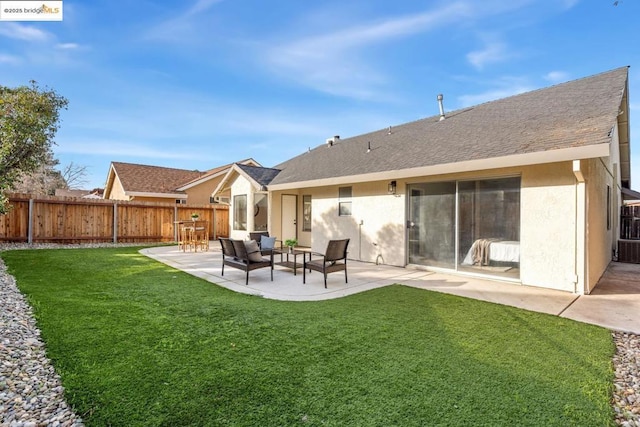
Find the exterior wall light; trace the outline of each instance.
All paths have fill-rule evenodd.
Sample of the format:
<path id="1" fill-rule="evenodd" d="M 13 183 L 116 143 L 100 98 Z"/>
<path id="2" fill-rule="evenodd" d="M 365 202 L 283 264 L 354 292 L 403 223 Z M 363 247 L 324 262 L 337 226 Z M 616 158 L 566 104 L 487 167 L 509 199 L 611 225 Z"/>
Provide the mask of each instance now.
<path id="1" fill-rule="evenodd" d="M 396 193 L 397 188 L 397 184 L 395 180 L 391 181 L 390 181 L 388 185 L 388 193 L 391 194 L 395 195 Z"/>

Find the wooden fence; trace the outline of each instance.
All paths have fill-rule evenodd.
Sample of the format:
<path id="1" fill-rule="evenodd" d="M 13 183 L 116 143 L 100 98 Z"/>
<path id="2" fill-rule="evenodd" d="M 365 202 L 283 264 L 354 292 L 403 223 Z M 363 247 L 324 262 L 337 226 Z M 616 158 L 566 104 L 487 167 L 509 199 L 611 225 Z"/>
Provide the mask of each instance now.
<path id="1" fill-rule="evenodd" d="M 622 206 L 620 220 L 620 239 L 636 240 L 636 239 L 640 240 L 640 206 Z"/>
<path id="2" fill-rule="evenodd" d="M 61 197 L 49 196 L 32 197 L 27 194 L 9 194 L 9 202 L 12 208 L 7 215 L 0 215 L 0 241 L 37 243 L 42 242 L 69 243 L 112 242 L 116 243 L 133 242 L 170 242 L 178 240 L 174 221 L 190 219 L 193 212 L 199 214 L 199 219 L 209 221 L 209 234 L 213 239 L 229 236 L 229 208 L 225 205 L 190 205 Z"/>
<path id="3" fill-rule="evenodd" d="M 618 261 L 629 263 L 640 263 L 640 206 L 624 206 L 621 208 L 620 223 L 620 240 L 618 242 Z"/>

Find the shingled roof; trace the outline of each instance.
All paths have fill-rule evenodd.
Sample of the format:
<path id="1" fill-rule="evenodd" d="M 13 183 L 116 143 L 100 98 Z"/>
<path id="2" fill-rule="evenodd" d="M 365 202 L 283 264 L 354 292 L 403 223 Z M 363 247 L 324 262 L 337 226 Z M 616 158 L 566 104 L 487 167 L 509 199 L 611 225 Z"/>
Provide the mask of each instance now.
<path id="1" fill-rule="evenodd" d="M 438 115 L 393 127 L 341 140 L 330 146 L 324 144 L 276 166 L 281 172 L 271 181 L 270 185 L 284 187 L 288 184 L 336 178 L 364 176 L 387 171 L 399 171 L 487 159 L 602 145 L 611 142 L 611 129 L 615 125 L 627 83 L 628 67 L 623 67 L 608 72 L 447 113 L 441 122 Z"/>
<path id="2" fill-rule="evenodd" d="M 185 183 L 202 176 L 205 172 L 146 165 L 117 162 L 112 162 L 112 165 L 125 191 L 130 192 L 159 193 L 177 193 L 176 189 Z"/>
<path id="3" fill-rule="evenodd" d="M 249 176 L 257 183 L 262 186 L 265 186 L 271 183 L 272 180 L 278 175 L 280 171 L 279 169 L 267 168 L 241 164 L 236 165 Z"/>
<path id="4" fill-rule="evenodd" d="M 231 168 L 234 163 L 243 164 L 247 164 L 252 165 L 254 164 L 259 166 L 258 162 L 251 158 L 246 158 L 248 159 L 241 160 L 237 162 L 231 163 L 208 170 L 196 178 L 182 184 L 177 188 L 181 190 L 185 190 L 192 186 L 199 184 L 220 174 L 224 173 Z"/>

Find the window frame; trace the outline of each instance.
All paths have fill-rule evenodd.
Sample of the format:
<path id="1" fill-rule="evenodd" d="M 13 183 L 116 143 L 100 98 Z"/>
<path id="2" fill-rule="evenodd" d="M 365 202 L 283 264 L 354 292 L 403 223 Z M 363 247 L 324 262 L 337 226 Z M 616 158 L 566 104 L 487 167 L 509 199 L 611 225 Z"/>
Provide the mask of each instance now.
<path id="1" fill-rule="evenodd" d="M 303 218 L 302 231 L 309 232 L 311 231 L 312 223 L 312 195 L 303 195 Z"/>
<path id="2" fill-rule="evenodd" d="M 352 186 L 345 186 L 343 187 L 338 187 L 338 216 L 342 217 L 345 216 L 352 216 Z"/>
<path id="3" fill-rule="evenodd" d="M 247 231 L 247 200 L 248 198 L 246 194 L 233 195 L 233 230 Z M 239 209 L 239 203 L 244 200 L 244 207 Z M 242 212 L 244 212 L 244 218 L 241 218 Z M 243 224 L 242 219 L 245 219 Z"/>

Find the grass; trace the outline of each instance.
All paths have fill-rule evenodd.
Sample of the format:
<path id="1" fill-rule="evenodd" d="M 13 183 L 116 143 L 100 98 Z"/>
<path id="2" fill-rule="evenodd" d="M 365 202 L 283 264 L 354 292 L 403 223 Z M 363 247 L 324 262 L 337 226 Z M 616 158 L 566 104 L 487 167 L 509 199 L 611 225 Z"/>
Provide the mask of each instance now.
<path id="1" fill-rule="evenodd" d="M 136 248 L 8 251 L 0 254 L 34 309 L 49 355 L 63 380 L 68 400 L 89 426 L 125 425 L 140 426 L 305 426 L 600 426 L 615 425 L 610 404 L 614 345 L 608 330 L 556 317 L 398 285 L 325 302 L 280 302 L 234 293 L 139 255 Z"/>

